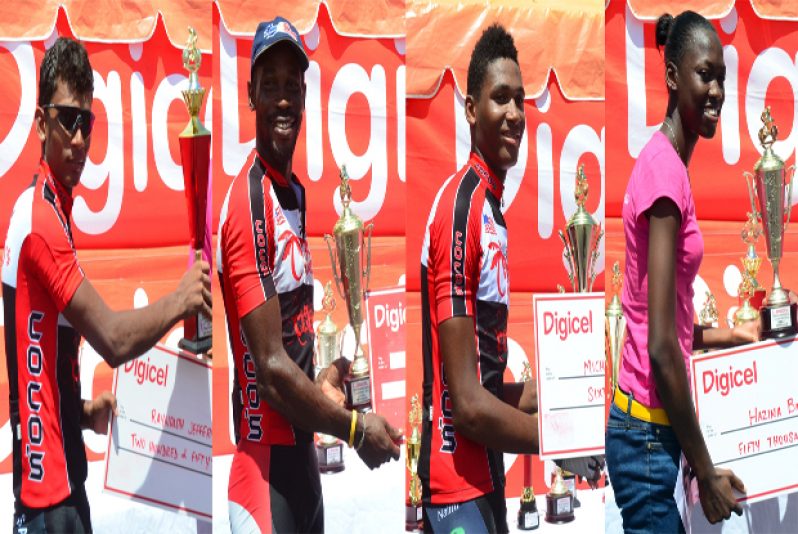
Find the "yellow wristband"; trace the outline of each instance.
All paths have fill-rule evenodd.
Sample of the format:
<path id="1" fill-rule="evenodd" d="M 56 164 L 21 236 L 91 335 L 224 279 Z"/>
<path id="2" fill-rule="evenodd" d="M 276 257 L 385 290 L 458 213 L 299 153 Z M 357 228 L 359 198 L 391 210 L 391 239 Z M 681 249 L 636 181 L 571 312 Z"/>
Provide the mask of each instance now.
<path id="1" fill-rule="evenodd" d="M 348 443 L 349 447 L 353 447 L 354 443 L 356 426 L 357 418 L 357 412 L 353 408 L 352 413 L 352 418 Z"/>

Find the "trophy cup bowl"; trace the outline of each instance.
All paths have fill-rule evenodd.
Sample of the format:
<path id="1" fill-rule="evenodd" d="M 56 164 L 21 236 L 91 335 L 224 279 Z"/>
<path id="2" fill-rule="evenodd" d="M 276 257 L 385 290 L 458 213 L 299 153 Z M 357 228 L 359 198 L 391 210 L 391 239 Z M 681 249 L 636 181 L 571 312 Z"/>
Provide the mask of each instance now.
<path id="1" fill-rule="evenodd" d="M 584 171 L 584 165 L 580 165 L 576 178 L 575 197 L 577 205 L 577 209 L 568 221 L 564 233 L 561 229 L 558 234 L 564 245 L 563 256 L 568 267 L 568 273 L 569 279 L 575 292 L 590 292 L 597 275 L 595 269 L 596 263 L 600 255 L 600 242 L 603 236 L 601 226 L 584 207 L 588 194 L 588 186 Z"/>
<path id="2" fill-rule="evenodd" d="M 348 175 L 342 166 L 340 192 L 343 208 L 342 213 L 333 229 L 333 236 L 325 235 L 332 266 L 333 276 L 339 293 L 346 303 L 349 320 L 355 335 L 355 353 L 350 371 L 344 379 L 344 385 L 347 407 L 362 412 L 370 410 L 372 406 L 370 372 L 368 360 L 363 351 L 360 341 L 360 336 L 364 320 L 364 301 L 369 282 L 370 268 L 371 235 L 373 228 L 373 224 L 364 227 L 362 220 L 350 209 L 351 194 Z"/>
<path id="3" fill-rule="evenodd" d="M 623 315 L 622 305 L 618 295 L 622 284 L 622 277 L 617 260 L 613 266 L 613 274 L 612 281 L 614 293 L 605 313 L 605 349 L 608 366 L 611 374 L 610 385 L 610 390 L 614 391 L 618 383 L 618 376 L 623 344 L 623 338 L 625 331 L 626 321 Z"/>
<path id="4" fill-rule="evenodd" d="M 324 296 L 322 300 L 322 306 L 326 314 L 325 320 L 321 322 L 317 328 L 316 343 L 317 369 L 320 371 L 328 368 L 336 358 L 340 351 L 340 333 L 337 326 L 332 320 L 331 315 L 335 307 L 335 302 L 333 297 L 330 281 L 325 286 Z M 319 433 L 316 445 L 316 452 L 320 473 L 336 473 L 345 470 L 343 454 L 343 442 L 333 436 Z"/>
<path id="5" fill-rule="evenodd" d="M 557 524 L 566 523 L 574 520 L 574 507 L 573 496 L 565 484 L 563 480 L 562 470 L 557 466 L 553 475 L 554 481 L 549 492 L 546 496 L 546 511 L 545 518 L 546 522 Z"/>
<path id="6" fill-rule="evenodd" d="M 785 171 L 784 163 L 773 150 L 772 146 L 776 139 L 778 132 L 770 113 L 770 108 L 766 107 L 761 118 L 764 124 L 759 133 L 760 142 L 764 150 L 761 158 L 756 162 L 753 173 L 744 173 L 749 186 L 757 200 L 765 238 L 767 256 L 773 268 L 773 286 L 760 312 L 763 339 L 780 338 L 798 333 L 798 304 L 790 304 L 789 295 L 780 284 L 779 267 L 783 252 L 783 239 L 790 219 L 794 165 Z"/>
<path id="7" fill-rule="evenodd" d="M 189 80 L 188 89 L 181 91 L 191 119 L 179 136 L 179 141 L 185 193 L 189 217 L 190 242 L 193 253 L 193 261 L 201 261 L 207 232 L 206 217 L 207 211 L 211 132 L 204 127 L 198 116 L 205 94 L 205 89 L 201 87 L 197 73 L 201 63 L 201 53 L 196 47 L 197 36 L 195 30 L 189 26 L 189 37 L 186 49 L 183 52 L 183 65 L 189 72 Z M 184 319 L 184 337 L 177 343 L 181 349 L 195 355 L 210 353 L 212 346 L 212 324 L 210 318 L 199 313 Z"/>

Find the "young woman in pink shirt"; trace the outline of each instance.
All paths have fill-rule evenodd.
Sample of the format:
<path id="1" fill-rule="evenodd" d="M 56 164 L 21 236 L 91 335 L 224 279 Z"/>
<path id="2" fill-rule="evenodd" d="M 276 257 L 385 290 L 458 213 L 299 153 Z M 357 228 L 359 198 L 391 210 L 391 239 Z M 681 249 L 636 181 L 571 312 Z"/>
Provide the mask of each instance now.
<path id="1" fill-rule="evenodd" d="M 615 497 L 622 514 L 625 532 L 684 532 L 673 495 L 682 451 L 697 478 L 701 504 L 708 520 L 713 523 L 742 512 L 732 490 L 744 491 L 744 483 L 729 470 L 714 467 L 700 430 L 690 396 L 688 363 L 691 351 L 707 347 L 726 347 L 757 340 L 759 324 L 753 322 L 733 329 L 704 328 L 693 324 L 692 285 L 703 255 L 703 241 L 696 218 L 688 167 L 698 137 L 713 138 L 724 99 L 725 64 L 720 39 L 711 24 L 703 17 L 687 10 L 675 18 L 665 14 L 657 20 L 656 37 L 658 48 L 664 47 L 665 77 L 669 95 L 665 121 L 639 154 L 627 187 L 622 213 L 626 243 L 626 270 L 622 301 L 628 327 L 619 379 L 607 427 L 606 458 Z"/>

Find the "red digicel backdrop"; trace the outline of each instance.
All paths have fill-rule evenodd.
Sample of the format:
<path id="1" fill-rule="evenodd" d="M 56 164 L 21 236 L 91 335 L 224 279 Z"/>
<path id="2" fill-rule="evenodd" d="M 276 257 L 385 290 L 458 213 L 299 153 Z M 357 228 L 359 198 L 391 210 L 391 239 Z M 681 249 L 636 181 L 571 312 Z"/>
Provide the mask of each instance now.
<path id="1" fill-rule="evenodd" d="M 760 118 L 765 105 L 771 106 L 773 117 L 779 129 L 779 141 L 774 144 L 774 150 L 789 166 L 795 162 L 795 148 L 798 143 L 798 71 L 794 59 L 798 50 L 798 13 L 793 2 L 747 0 L 738 2 L 698 1 L 691 8 L 710 18 L 723 46 L 726 67 L 725 98 L 718 130 L 713 140 L 699 139 L 690 163 L 690 173 L 697 214 L 705 243 L 704 258 L 694 287 L 696 312 L 702 308 L 708 290 L 715 295 L 721 322 L 732 316 L 737 307 L 737 289 L 741 279 L 740 260 L 747 249 L 739 236 L 751 206 L 743 173 L 752 170 L 762 151 L 757 134 L 762 125 Z M 636 156 L 664 119 L 667 102 L 663 59 L 655 44 L 655 21 L 660 14 L 668 12 L 675 16 L 685 8 L 681 2 L 613 1 L 606 10 L 606 121 L 613 126 L 608 129 L 606 151 L 608 180 L 606 201 L 608 237 L 606 247 L 607 265 L 624 260 L 624 243 L 621 219 L 621 202 Z M 791 225 L 784 239 L 784 257 L 779 269 L 784 286 L 798 289 L 798 233 Z M 757 280 L 765 287 L 772 287 L 772 269 L 766 257 L 763 235 L 756 248 L 763 261 Z M 760 16 L 773 16 L 778 12 L 794 20 L 769 20 Z"/>
<path id="2" fill-rule="evenodd" d="M 421 395 L 422 371 L 420 298 L 419 294 L 420 256 L 425 227 L 434 197 L 443 182 L 467 161 L 471 140 L 463 108 L 467 68 L 472 48 L 484 29 L 495 20 L 503 24 L 514 37 L 526 93 L 525 110 L 526 128 L 517 165 L 508 172 L 502 206 L 508 227 L 508 257 L 511 289 L 508 342 L 510 352 L 505 381 L 519 381 L 525 358 L 535 369 L 531 292 L 557 292 L 557 283 L 571 289 L 562 256 L 563 245 L 558 234 L 576 208 L 574 193 L 577 165 L 584 164 L 590 190 L 586 207 L 599 222 L 604 220 L 604 92 L 603 81 L 604 3 L 580 1 L 578 9 L 549 2 L 544 5 L 488 7 L 474 3 L 438 2 L 428 9 L 408 9 L 407 28 L 408 36 L 407 59 L 408 70 L 407 139 L 408 204 L 407 208 L 407 404 L 414 393 Z M 523 484 L 522 462 L 506 454 L 507 497 L 520 497 Z M 535 492 L 547 492 L 548 475 L 536 456 L 533 462 Z M 599 276 L 594 289 L 603 288 L 603 254 L 597 265 Z"/>

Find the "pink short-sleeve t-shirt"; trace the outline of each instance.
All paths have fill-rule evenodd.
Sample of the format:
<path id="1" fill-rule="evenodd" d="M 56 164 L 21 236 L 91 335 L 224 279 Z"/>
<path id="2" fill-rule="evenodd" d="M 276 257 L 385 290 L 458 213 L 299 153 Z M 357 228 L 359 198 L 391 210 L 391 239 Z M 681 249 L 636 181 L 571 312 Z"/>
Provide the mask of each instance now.
<path id="1" fill-rule="evenodd" d="M 673 201 L 681 213 L 681 225 L 678 232 L 676 247 L 676 334 L 689 373 L 689 362 L 693 341 L 693 283 L 703 256 L 703 239 L 699 229 L 687 170 L 667 137 L 658 130 L 642 150 L 634 166 L 624 198 L 622 216 L 626 245 L 625 275 L 622 296 L 623 311 L 627 322 L 627 333 L 623 349 L 622 364 L 619 374 L 619 386 L 647 407 L 658 408 L 662 406 L 655 384 L 648 352 L 648 274 L 649 222 L 645 212 L 659 199 L 664 197 Z"/>

